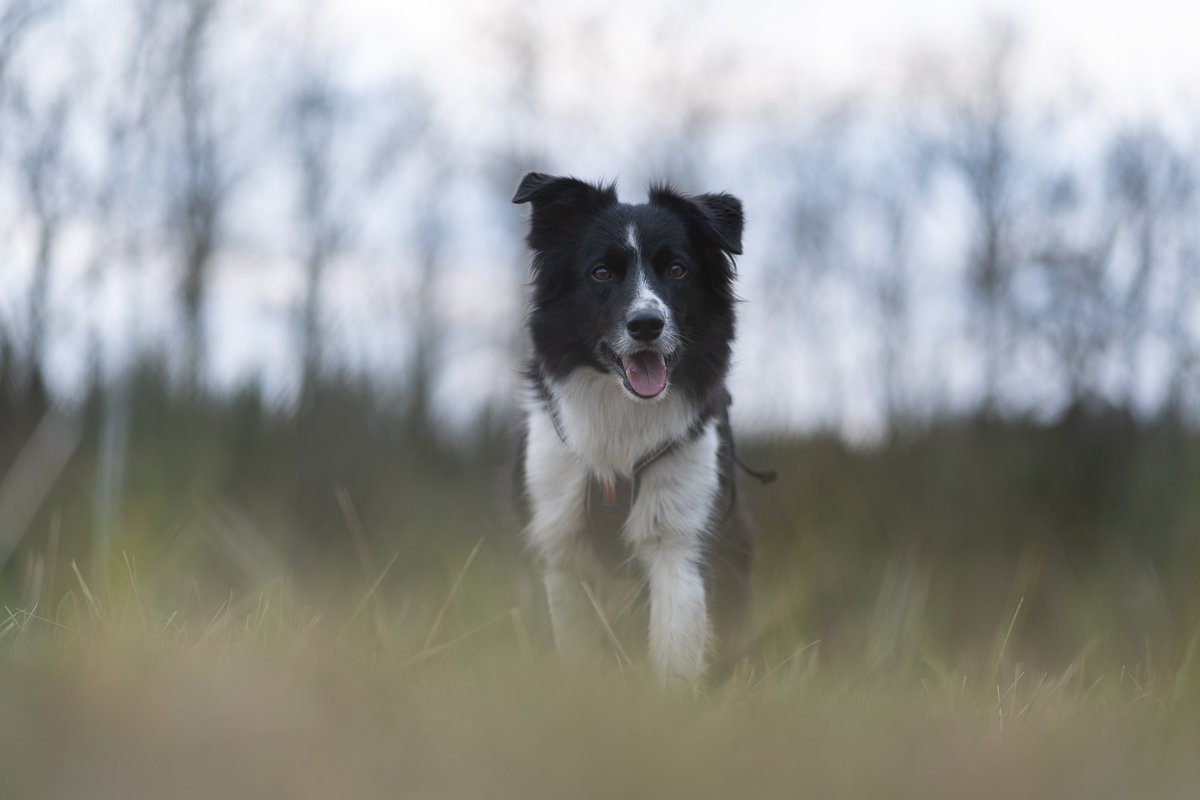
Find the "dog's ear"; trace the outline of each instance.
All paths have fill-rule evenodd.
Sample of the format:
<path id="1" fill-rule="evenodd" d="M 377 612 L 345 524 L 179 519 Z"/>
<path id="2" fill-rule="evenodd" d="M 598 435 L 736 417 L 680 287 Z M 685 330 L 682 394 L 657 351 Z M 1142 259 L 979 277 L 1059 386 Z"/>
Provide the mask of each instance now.
<path id="1" fill-rule="evenodd" d="M 587 212 L 599 210 L 617 202 L 614 185 L 603 186 L 590 184 L 571 177 L 559 177 L 537 172 L 530 172 L 523 177 L 512 199 L 515 204 L 530 203 L 532 207 L 530 231 L 530 244 L 537 248 L 539 236 L 552 232 L 554 228 L 570 222 Z"/>
<path id="2" fill-rule="evenodd" d="M 702 194 L 692 200 L 703 213 L 708 230 L 706 232 L 715 242 L 722 249 L 731 254 L 738 255 L 742 254 L 742 237 L 744 226 L 744 215 L 742 203 L 738 198 L 726 193 Z"/>
<path id="3" fill-rule="evenodd" d="M 535 171 L 526 173 L 521 180 L 512 199 L 513 204 L 523 204 L 529 202 L 541 202 L 549 200 L 555 196 L 561 194 L 573 184 L 580 182 L 570 178 L 562 178 Z"/>
<path id="4" fill-rule="evenodd" d="M 720 249 L 731 255 L 740 255 L 742 251 L 742 236 L 744 225 L 744 215 L 741 201 L 728 193 L 714 193 L 691 196 L 681 195 L 668 185 L 651 186 L 650 199 L 652 203 L 669 208 L 681 216 Z"/>

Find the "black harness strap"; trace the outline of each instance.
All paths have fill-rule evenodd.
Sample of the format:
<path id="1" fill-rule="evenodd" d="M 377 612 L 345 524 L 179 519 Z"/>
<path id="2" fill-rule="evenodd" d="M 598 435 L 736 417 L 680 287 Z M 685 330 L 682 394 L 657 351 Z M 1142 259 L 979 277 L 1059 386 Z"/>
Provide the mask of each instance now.
<path id="1" fill-rule="evenodd" d="M 692 442 L 700 436 L 704 428 L 711 419 L 712 413 L 704 414 L 679 438 L 665 442 L 657 449 L 642 457 L 634 466 L 633 475 L 635 480 L 644 469 L 672 451 L 680 445 Z M 564 445 L 571 450 L 561 423 L 556 404 L 549 392 L 543 389 L 540 395 L 556 433 Z M 772 483 L 777 477 L 776 469 L 755 470 L 744 463 L 733 447 L 732 431 L 729 431 L 729 439 L 735 463 L 744 471 L 764 484 Z M 732 405 L 732 398 L 726 393 L 727 404 Z"/>
<path id="2" fill-rule="evenodd" d="M 765 484 L 775 479 L 775 470 L 756 471 L 746 466 L 737 454 L 726 415 L 710 408 L 701 414 L 680 437 L 668 440 L 644 455 L 635 464 L 630 477 L 619 476 L 607 485 L 594 475 L 590 476 L 585 502 L 589 536 L 600 559 L 614 575 L 635 578 L 636 562 L 620 534 L 639 494 L 640 478 L 645 470 L 680 447 L 697 440 L 712 421 L 717 418 L 718 433 L 735 464 Z M 568 441 L 555 399 L 541 380 L 536 380 L 535 386 L 559 439 L 568 450 L 574 453 Z M 723 498 L 714 498 L 717 508 L 724 506 L 723 521 L 734 512 L 736 489 L 731 475 L 721 481 Z M 726 394 L 726 406 L 732 399 Z"/>
<path id="3" fill-rule="evenodd" d="M 642 471 L 680 446 L 695 441 L 702 434 L 704 429 L 711 420 L 711 415 L 701 415 L 688 429 L 682 436 L 665 442 L 639 459 L 635 464 L 632 472 L 634 480 L 638 478 Z M 544 404 L 556 433 L 566 448 L 574 453 L 567 440 L 556 405 L 552 398 L 544 398 Z"/>

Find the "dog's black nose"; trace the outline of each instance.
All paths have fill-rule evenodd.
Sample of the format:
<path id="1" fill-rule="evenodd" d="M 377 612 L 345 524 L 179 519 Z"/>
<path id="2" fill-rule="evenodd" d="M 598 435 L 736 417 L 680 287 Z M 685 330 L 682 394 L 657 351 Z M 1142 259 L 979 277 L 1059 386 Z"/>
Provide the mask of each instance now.
<path id="1" fill-rule="evenodd" d="M 647 342 L 656 339 L 661 333 L 664 327 L 665 319 L 659 311 L 651 309 L 645 309 L 635 312 L 627 321 L 627 330 L 633 339 L 640 342 Z"/>

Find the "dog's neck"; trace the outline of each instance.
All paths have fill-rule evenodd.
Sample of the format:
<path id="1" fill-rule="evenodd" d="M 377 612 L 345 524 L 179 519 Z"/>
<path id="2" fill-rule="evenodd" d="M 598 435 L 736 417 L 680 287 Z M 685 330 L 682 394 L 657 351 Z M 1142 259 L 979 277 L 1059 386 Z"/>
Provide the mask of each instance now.
<path id="1" fill-rule="evenodd" d="M 631 397 L 618 377 L 587 367 L 579 367 L 563 380 L 543 380 L 544 396 L 538 400 L 544 412 L 550 414 L 564 443 L 599 477 L 632 476 L 638 462 L 665 444 L 685 437 L 697 419 L 697 411 L 683 392 L 669 385 L 661 395 L 651 400 L 641 400 Z"/>

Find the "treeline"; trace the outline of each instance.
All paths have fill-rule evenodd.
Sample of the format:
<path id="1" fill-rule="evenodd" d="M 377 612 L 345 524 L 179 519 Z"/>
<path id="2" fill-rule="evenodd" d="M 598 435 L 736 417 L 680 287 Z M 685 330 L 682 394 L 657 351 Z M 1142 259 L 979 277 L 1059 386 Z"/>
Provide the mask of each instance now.
<path id="1" fill-rule="evenodd" d="M 225 335 L 254 335 L 253 326 L 213 308 L 214 285 L 225 279 L 275 277 L 262 311 L 279 318 L 293 343 L 300 396 L 309 393 L 326 361 L 323 344 L 329 333 L 323 308 L 327 276 L 350 253 L 376 248 L 371 225 L 384 226 L 397 245 L 416 230 L 425 284 L 439 259 L 438 244 L 420 238 L 438 227 L 436 201 L 427 201 L 418 222 L 405 222 L 412 205 L 396 194 L 437 195 L 433 149 L 443 134 L 431 129 L 427 99 L 418 83 L 400 78 L 365 88 L 350 86 L 333 51 L 312 35 L 289 35 L 249 9 L 226 0 L 9 0 L 0 7 L 0 195 L 8 218 L 0 283 L 7 294 L 0 339 L 9 352 L 10 384 L 35 398 L 49 384 L 60 399 L 78 398 L 89 382 L 117 382 L 130 365 L 150 354 L 168 364 L 171 378 L 186 395 L 214 389 L 212 343 Z M 415 316 L 428 304 L 428 288 L 417 287 L 411 307 Z"/>
<path id="2" fill-rule="evenodd" d="M 300 29 L 228 0 L 5 0 L 0 8 L 0 200 L 7 222 L 0 244 L 0 332 L 9 384 L 19 394 L 76 402 L 91 383 L 118 384 L 145 353 L 156 353 L 183 394 L 226 392 L 260 375 L 273 404 L 298 409 L 322 375 L 356 373 L 434 409 L 440 425 L 461 429 L 478 416 L 511 408 L 525 269 L 519 212 L 508 203 L 513 184 L 527 168 L 620 178 L 628 197 L 655 176 L 691 189 L 724 188 L 743 196 L 750 213 L 747 254 L 740 265 L 743 297 L 739 414 L 759 431 L 831 428 L 869 439 L 950 416 L 1028 417 L 1049 422 L 1078 405 L 1124 408 L 1137 417 L 1195 420 L 1200 329 L 1195 140 L 1191 128 L 1156 117 L 1115 121 L 1098 102 L 1032 100 L 1014 27 L 993 23 L 959 53 L 920 53 L 895 68 L 897 78 L 856 96 L 819 100 L 778 89 L 748 106 L 740 93 L 763 76 L 720 47 L 688 57 L 674 36 L 625 106 L 600 91 L 591 104 L 574 88 L 621 46 L 620 32 L 569 24 L 523 5 L 500 8 L 480 28 L 480 62 L 496 80 L 472 99 L 450 99 L 413 74 L 356 79 L 348 54 L 329 43 L 316 16 Z"/>
<path id="3" fill-rule="evenodd" d="M 830 372 L 872 394 L 877 422 L 886 430 L 953 414 L 1056 419 L 1080 406 L 1123 409 L 1142 420 L 1163 417 L 1194 423 L 1199 409 L 1200 285 L 1196 131 L 1155 117 L 1114 123 L 1098 104 L 1070 98 L 1038 105 L 1022 96 L 1020 39 L 1011 25 L 987 27 L 968 57 L 927 56 L 915 62 L 898 100 L 860 105 L 829 117 L 791 150 L 797 170 L 787 229 L 795 257 L 781 254 L 773 283 L 789 306 L 814 318 L 804 330 L 835 352 L 838 339 L 860 336 L 864 341 Z M 864 363 L 874 363 L 873 376 L 856 384 L 853 373 Z"/>

